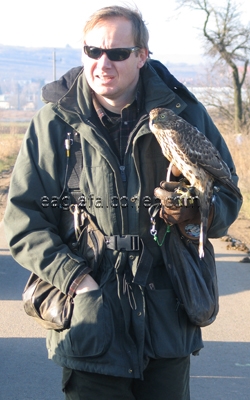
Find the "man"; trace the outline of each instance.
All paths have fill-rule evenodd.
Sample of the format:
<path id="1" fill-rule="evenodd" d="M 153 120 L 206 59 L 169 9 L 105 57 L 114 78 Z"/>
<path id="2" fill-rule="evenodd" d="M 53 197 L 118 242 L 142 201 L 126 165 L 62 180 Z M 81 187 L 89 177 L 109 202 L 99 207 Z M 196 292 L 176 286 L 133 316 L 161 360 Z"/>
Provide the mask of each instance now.
<path id="1" fill-rule="evenodd" d="M 148 206 L 154 201 L 154 190 L 165 177 L 168 163 L 148 126 L 150 110 L 158 106 L 170 108 L 199 129 L 214 143 L 232 171 L 233 179 L 237 182 L 233 161 L 221 136 L 203 107 L 159 62 L 149 60 L 148 33 L 139 11 L 115 6 L 98 10 L 85 25 L 83 40 L 83 69 L 73 69 L 60 80 L 44 88 L 43 95 L 47 103 L 32 120 L 14 169 L 5 219 L 6 232 L 13 256 L 23 266 L 66 293 L 75 285 L 74 310 L 70 329 L 59 331 L 49 331 L 47 341 L 49 357 L 63 367 L 63 389 L 67 400 L 79 399 L 126 400 L 132 399 L 189 400 L 189 375 L 190 353 L 196 353 L 203 347 L 200 328 L 191 324 L 183 310 L 179 307 L 162 258 L 161 248 L 151 236 Z M 79 179 L 80 190 L 87 210 L 96 222 L 99 229 L 109 240 L 99 267 L 82 280 L 87 261 L 85 256 L 74 253 L 62 239 L 64 234 L 61 221 L 68 212 L 58 206 L 68 184 L 67 157 L 63 144 L 68 134 L 72 147 L 76 137 L 80 141 L 82 170 Z M 222 187 L 215 197 L 211 211 L 209 237 L 220 237 L 237 216 L 240 202 Z M 162 216 L 169 223 L 195 223 L 199 218 L 199 207 L 163 207 Z M 125 244 L 126 237 L 133 240 L 139 236 L 140 247 Z M 162 199 L 169 194 L 159 187 L 155 193 Z M 53 198 L 60 199 L 54 208 L 50 203 Z M 171 178 L 178 177 L 179 171 L 174 170 Z M 48 200 L 45 208 L 43 198 Z"/>

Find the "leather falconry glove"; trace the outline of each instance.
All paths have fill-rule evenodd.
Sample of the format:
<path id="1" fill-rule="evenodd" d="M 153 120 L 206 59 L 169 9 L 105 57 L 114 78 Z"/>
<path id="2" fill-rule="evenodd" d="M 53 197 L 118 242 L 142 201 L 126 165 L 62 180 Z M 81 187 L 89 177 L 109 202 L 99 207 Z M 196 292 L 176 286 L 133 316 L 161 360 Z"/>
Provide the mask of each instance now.
<path id="1" fill-rule="evenodd" d="M 199 202 L 192 187 L 190 191 L 188 186 L 181 182 L 175 182 L 171 181 L 169 182 L 163 181 L 160 183 L 160 187 L 157 187 L 154 192 L 154 195 L 161 200 L 162 205 L 159 216 L 169 225 L 176 224 L 199 224 L 200 222 Z"/>
<path id="2" fill-rule="evenodd" d="M 200 221 L 199 200 L 195 194 L 194 189 L 188 187 L 182 182 L 177 182 L 169 181 L 171 182 L 161 181 L 160 187 L 156 188 L 154 192 L 155 196 L 161 200 L 161 204 L 162 206 L 159 215 L 165 222 L 166 224 L 170 225 L 177 224 L 180 231 L 187 238 L 199 242 L 200 225 Z M 208 222 L 208 227 L 209 229 L 214 216 L 214 208 L 211 204 Z"/>

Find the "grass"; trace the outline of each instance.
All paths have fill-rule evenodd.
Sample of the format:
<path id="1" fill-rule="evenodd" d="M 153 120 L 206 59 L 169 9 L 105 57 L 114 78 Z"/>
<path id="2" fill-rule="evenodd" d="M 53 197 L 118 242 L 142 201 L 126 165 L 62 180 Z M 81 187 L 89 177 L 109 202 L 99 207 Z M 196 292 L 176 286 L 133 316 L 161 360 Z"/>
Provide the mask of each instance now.
<path id="1" fill-rule="evenodd" d="M 24 123 L 1 123 L 0 130 L 0 173 L 7 170 L 11 169 L 13 166 L 20 148 L 23 137 L 28 125 Z"/>
<path id="2" fill-rule="evenodd" d="M 245 219 L 249 219 L 250 221 L 250 192 L 242 192 L 243 198 L 243 204 L 239 214 L 239 216 Z"/>
<path id="3" fill-rule="evenodd" d="M 237 173 L 239 177 L 239 182 L 238 184 L 243 196 L 243 204 L 239 216 L 246 219 L 250 219 L 250 187 L 249 158 L 250 140 L 250 136 L 246 134 L 237 135 L 233 133 L 228 133 L 228 129 L 223 128 L 223 126 L 218 127 L 224 138 L 233 158 L 236 168 Z"/>
<path id="4" fill-rule="evenodd" d="M 26 122 L 1 122 L 0 131 L 0 133 L 5 132 L 9 133 L 9 132 L 13 130 L 17 132 L 21 132 L 26 131 L 27 127 L 28 127 L 28 123 Z"/>

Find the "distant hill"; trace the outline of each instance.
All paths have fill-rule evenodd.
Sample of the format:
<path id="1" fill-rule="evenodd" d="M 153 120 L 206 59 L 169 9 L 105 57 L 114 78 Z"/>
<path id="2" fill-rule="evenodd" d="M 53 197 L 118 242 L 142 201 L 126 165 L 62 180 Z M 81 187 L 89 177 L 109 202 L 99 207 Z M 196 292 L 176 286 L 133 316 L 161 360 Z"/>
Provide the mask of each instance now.
<path id="1" fill-rule="evenodd" d="M 52 81 L 54 76 L 53 60 L 54 56 L 54 48 L 32 48 L 24 47 L 6 46 L 0 45 L 0 79 L 29 80 L 39 80 Z M 69 46 L 68 47 L 55 49 L 55 53 L 56 77 L 58 78 L 62 75 L 69 69 L 76 66 L 81 65 L 81 49 L 74 49 Z"/>
<path id="2" fill-rule="evenodd" d="M 0 45 L 0 80 L 11 80 L 11 79 L 19 81 L 26 80 L 39 80 L 50 81 L 54 80 L 53 58 L 55 54 L 56 76 L 57 80 L 61 76 L 68 70 L 73 67 L 81 65 L 81 49 L 75 49 L 68 46 L 64 48 L 58 48 L 54 50 L 53 48 L 36 48 L 9 46 Z M 168 63 L 167 67 L 177 78 L 179 80 L 186 83 L 195 81 L 200 74 L 201 68 L 197 63 L 193 65 L 184 63 Z"/>

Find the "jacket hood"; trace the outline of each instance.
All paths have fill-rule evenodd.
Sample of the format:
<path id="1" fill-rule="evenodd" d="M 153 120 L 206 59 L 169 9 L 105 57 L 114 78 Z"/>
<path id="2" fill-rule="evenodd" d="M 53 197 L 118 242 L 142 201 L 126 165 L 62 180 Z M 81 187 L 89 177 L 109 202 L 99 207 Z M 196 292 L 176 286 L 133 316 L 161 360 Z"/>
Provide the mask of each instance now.
<path id="1" fill-rule="evenodd" d="M 78 76 L 83 71 L 83 67 L 82 66 L 78 66 L 71 69 L 65 74 L 57 80 L 50 83 L 46 85 L 42 88 L 42 99 L 45 103 L 52 102 L 50 103 L 55 103 L 58 101 L 66 94 L 73 84 L 75 80 Z"/>

